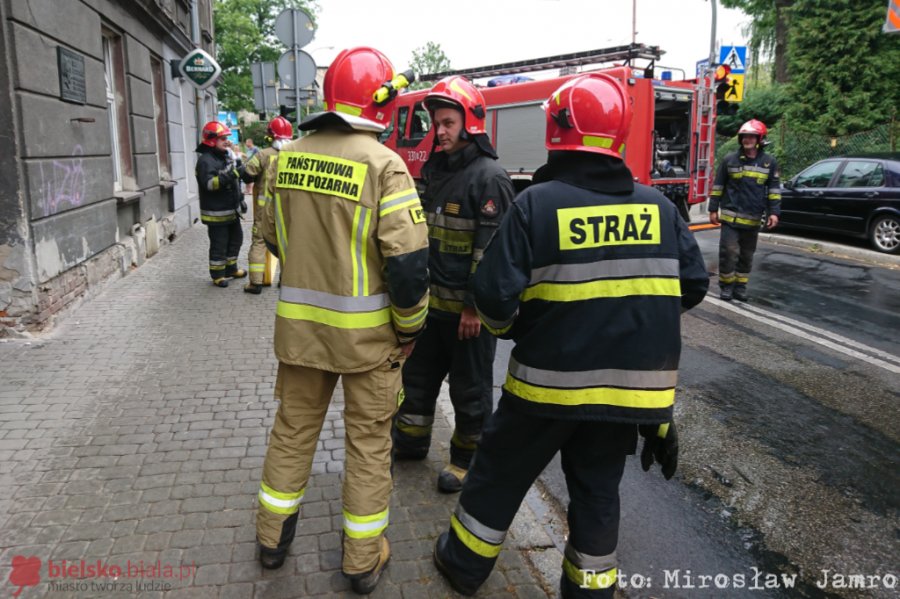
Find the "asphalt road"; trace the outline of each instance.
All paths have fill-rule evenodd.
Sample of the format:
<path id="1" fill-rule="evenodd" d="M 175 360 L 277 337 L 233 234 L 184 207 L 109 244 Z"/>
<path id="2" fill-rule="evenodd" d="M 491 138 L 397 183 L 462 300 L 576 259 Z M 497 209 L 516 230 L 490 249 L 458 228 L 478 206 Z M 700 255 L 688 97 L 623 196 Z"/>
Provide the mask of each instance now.
<path id="1" fill-rule="evenodd" d="M 720 302 L 716 283 L 718 230 L 696 233 L 712 277 L 710 298 L 683 317 L 683 351 L 676 412 L 682 448 L 679 474 L 667 483 L 657 471 L 643 473 L 636 458 L 630 458 L 621 488 L 622 514 L 618 555 L 627 586 L 620 591 L 629 598 L 723 597 L 890 597 L 897 592 L 887 586 L 896 572 L 900 478 L 897 473 L 900 438 L 894 425 L 900 415 L 900 349 L 896 336 L 900 326 L 900 270 L 863 261 L 842 259 L 761 241 L 750 282 L 751 301 L 747 304 Z M 558 513 L 551 530 L 560 549 L 564 543 L 564 508 L 569 500 L 557 458 L 537 483 Z M 495 362 L 495 400 L 504 377 L 512 342 L 500 341 Z M 867 575 L 864 588 L 847 588 L 847 575 Z M 792 589 L 781 577 L 798 575 Z"/>

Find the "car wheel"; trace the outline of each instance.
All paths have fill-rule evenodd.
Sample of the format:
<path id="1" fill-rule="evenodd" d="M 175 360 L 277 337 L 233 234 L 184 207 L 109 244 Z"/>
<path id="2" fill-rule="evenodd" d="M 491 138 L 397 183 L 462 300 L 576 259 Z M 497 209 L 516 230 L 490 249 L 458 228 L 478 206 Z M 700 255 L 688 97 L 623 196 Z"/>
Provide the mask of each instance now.
<path id="1" fill-rule="evenodd" d="M 869 238 L 872 245 L 879 251 L 893 254 L 900 253 L 900 217 L 891 214 L 876 217 L 871 226 Z"/>

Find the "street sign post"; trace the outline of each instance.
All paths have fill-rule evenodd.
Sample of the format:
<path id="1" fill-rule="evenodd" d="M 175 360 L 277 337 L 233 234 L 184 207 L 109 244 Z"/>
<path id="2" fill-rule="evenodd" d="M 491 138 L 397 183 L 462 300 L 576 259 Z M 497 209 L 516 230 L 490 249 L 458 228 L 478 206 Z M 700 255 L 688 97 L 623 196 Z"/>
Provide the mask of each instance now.
<path id="1" fill-rule="evenodd" d="M 298 110 L 302 99 L 301 88 L 311 85 L 315 81 L 316 67 L 314 60 L 309 54 L 299 50 L 313 39 L 315 32 L 315 27 L 309 15 L 304 11 L 297 9 L 284 9 L 276 19 L 275 32 L 278 39 L 290 49 L 282 55 L 278 62 L 277 71 L 284 86 L 293 89 L 294 93 L 292 97 Z"/>
<path id="2" fill-rule="evenodd" d="M 254 95 L 254 103 L 255 109 L 259 112 L 278 109 L 277 88 L 277 83 L 274 63 L 269 62 L 265 63 L 255 63 L 251 64 L 251 72 Z"/>

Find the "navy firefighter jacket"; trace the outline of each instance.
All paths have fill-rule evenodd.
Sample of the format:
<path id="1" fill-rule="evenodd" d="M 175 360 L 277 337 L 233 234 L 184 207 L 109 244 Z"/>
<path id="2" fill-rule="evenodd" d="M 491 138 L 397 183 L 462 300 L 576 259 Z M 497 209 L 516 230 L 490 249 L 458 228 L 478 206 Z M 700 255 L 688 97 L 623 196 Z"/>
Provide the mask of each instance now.
<path id="1" fill-rule="evenodd" d="M 671 421 L 681 348 L 680 314 L 701 302 L 708 289 L 708 274 L 698 245 L 671 201 L 653 188 L 634 183 L 631 173 L 620 159 L 578 152 L 551 152 L 549 162 L 536 173 L 534 184 L 519 195 L 486 250 L 474 278 L 475 305 L 484 324 L 493 333 L 515 340 L 502 398 L 516 408 L 540 416 L 565 419 L 657 424 Z"/>
<path id="2" fill-rule="evenodd" d="M 780 216 L 781 190 L 777 164 L 774 157 L 761 151 L 752 159 L 746 156 L 742 150 L 726 155 L 718 167 L 708 206 L 710 212 L 719 211 L 721 221 L 737 228 L 759 228 L 765 214 Z"/>

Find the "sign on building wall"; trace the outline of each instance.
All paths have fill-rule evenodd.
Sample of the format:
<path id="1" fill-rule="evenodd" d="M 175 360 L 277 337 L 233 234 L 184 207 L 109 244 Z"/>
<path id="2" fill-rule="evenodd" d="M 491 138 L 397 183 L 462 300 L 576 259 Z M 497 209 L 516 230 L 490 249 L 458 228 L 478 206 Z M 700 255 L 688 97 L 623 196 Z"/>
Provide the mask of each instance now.
<path id="1" fill-rule="evenodd" d="M 83 55 L 61 46 L 57 46 L 60 98 L 61 100 L 83 104 L 86 102 L 85 62 Z"/>
<path id="2" fill-rule="evenodd" d="M 200 48 L 196 48 L 185 56 L 179 64 L 179 73 L 184 77 L 193 85 L 199 89 L 204 89 L 212 85 L 218 78 L 221 73 L 221 68 L 213 57 Z"/>

